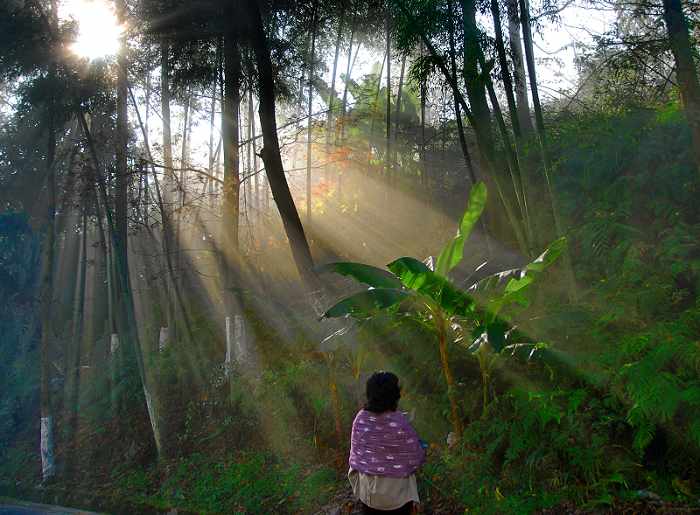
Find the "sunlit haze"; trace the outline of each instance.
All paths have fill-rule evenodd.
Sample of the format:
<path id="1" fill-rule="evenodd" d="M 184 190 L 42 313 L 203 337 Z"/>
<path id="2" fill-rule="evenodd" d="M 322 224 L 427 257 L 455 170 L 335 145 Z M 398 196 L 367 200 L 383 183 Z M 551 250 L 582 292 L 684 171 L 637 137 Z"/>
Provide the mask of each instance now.
<path id="1" fill-rule="evenodd" d="M 89 59 L 97 59 L 116 54 L 119 46 L 119 39 L 124 29 L 117 21 L 117 17 L 111 4 L 101 0 L 67 0 L 63 6 L 63 18 L 73 18 L 78 24 L 78 33 L 75 41 L 70 48 L 76 55 Z"/>

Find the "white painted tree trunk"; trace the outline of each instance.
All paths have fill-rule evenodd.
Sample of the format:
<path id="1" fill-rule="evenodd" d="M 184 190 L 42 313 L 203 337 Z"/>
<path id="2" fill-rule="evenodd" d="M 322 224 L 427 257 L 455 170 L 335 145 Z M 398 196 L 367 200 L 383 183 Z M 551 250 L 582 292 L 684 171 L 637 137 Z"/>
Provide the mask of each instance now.
<path id="1" fill-rule="evenodd" d="M 118 356 L 117 352 L 119 347 L 119 337 L 117 333 L 113 333 L 110 335 L 109 346 L 109 361 L 111 380 L 111 394 L 110 398 L 112 411 L 116 414 L 118 407 L 117 381 L 118 373 L 117 369 L 118 365 L 117 361 Z"/>
<path id="2" fill-rule="evenodd" d="M 159 334 L 159 343 L 158 348 L 159 352 L 163 352 L 167 347 L 169 340 L 169 327 L 161 327 Z"/>
<path id="3" fill-rule="evenodd" d="M 257 370 L 257 359 L 249 344 L 245 321 L 244 317 L 240 315 L 235 315 L 232 317 L 226 316 L 226 348 L 225 367 L 227 378 L 231 371 L 233 363 L 237 364 L 242 371 L 252 371 Z"/>
<path id="4" fill-rule="evenodd" d="M 242 365 L 247 365 L 248 352 L 246 338 L 245 324 L 242 316 L 236 315 L 234 318 L 234 338 L 235 348 L 234 350 L 235 354 L 234 358 L 237 364 Z"/>
<path id="5" fill-rule="evenodd" d="M 42 417 L 40 427 L 40 447 L 42 466 L 42 477 L 44 481 L 46 481 L 55 475 L 54 449 L 52 419 L 51 415 L 47 417 Z"/>
<path id="6" fill-rule="evenodd" d="M 162 456 L 162 449 L 161 436 L 160 429 L 158 423 L 157 414 L 152 399 L 150 392 L 144 381 L 143 386 L 144 397 L 146 401 L 147 409 L 152 428 L 158 457 Z"/>
<path id="7" fill-rule="evenodd" d="M 226 315 L 225 322 L 226 351 L 225 362 L 225 373 L 226 377 L 229 377 L 231 371 L 232 357 L 233 337 L 232 330 L 231 317 Z"/>
<path id="8" fill-rule="evenodd" d="M 119 341 L 119 337 L 117 333 L 112 333 L 110 337 L 110 356 L 114 356 L 117 351 L 119 347 L 120 342 Z"/>

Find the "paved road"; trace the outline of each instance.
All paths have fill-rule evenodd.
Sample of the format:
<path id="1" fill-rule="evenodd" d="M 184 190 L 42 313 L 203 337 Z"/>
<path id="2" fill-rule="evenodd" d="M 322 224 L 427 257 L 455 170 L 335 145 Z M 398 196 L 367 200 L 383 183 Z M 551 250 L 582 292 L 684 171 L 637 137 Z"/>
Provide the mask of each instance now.
<path id="1" fill-rule="evenodd" d="M 58 515 L 98 515 L 96 513 L 57 506 L 53 506 L 15 501 L 0 500 L 0 515 L 39 515 L 43 514 Z"/>

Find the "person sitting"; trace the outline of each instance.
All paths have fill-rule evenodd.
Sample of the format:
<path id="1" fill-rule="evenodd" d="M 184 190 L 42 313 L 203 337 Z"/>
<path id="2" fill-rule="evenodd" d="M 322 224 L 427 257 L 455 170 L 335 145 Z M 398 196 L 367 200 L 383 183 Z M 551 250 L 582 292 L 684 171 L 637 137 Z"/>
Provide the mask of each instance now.
<path id="1" fill-rule="evenodd" d="M 422 443 L 406 415 L 397 411 L 400 394 L 399 378 L 391 372 L 380 371 L 372 374 L 366 384 L 367 403 L 356 415 L 352 427 L 348 477 L 354 494 L 361 501 L 364 514 L 411 514 L 415 503 L 419 503 L 419 499 L 415 473 L 425 460 L 425 451 Z"/>

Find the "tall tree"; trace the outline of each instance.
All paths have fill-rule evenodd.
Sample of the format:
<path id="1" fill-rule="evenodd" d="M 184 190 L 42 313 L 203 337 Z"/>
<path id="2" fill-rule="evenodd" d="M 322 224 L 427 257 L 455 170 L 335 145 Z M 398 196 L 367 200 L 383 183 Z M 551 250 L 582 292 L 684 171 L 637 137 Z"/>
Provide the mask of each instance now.
<path id="1" fill-rule="evenodd" d="M 386 22 L 386 107 L 386 144 L 385 165 L 387 174 L 391 171 L 392 167 L 390 153 L 391 155 L 391 23 L 389 6 L 387 1 L 385 24 Z"/>
<path id="2" fill-rule="evenodd" d="M 464 41 L 463 48 L 463 76 L 465 83 L 467 95 L 473 114 L 474 129 L 478 136 L 481 154 L 489 156 L 489 160 L 493 162 L 493 138 L 490 112 L 488 107 L 483 74 L 489 72 L 483 70 L 479 71 L 478 60 L 481 50 L 480 33 L 476 23 L 476 0 L 461 0 L 462 10 L 463 32 Z"/>
<path id="3" fill-rule="evenodd" d="M 511 119 L 511 123 L 516 140 L 521 138 L 521 130 L 516 105 L 511 77 L 508 65 L 501 21 L 501 14 L 498 0 L 491 0 L 490 5 L 493 20 L 495 36 L 495 43 L 499 64 L 502 83 L 505 92 L 510 115 Z"/>
<path id="4" fill-rule="evenodd" d="M 222 132 L 224 156 L 223 217 L 223 227 L 225 232 L 223 241 L 225 245 L 227 253 L 237 252 L 239 243 L 240 181 L 239 134 L 241 71 L 240 33 L 238 25 L 235 21 L 236 13 L 231 4 L 227 4 L 226 13 L 226 19 L 233 21 L 223 39 L 224 81 L 224 94 L 222 110 Z"/>
<path id="5" fill-rule="evenodd" d="M 51 87 L 45 108 L 46 131 L 47 135 L 46 164 L 47 203 L 45 215 L 45 223 L 46 231 L 43 252 L 40 294 L 40 319 L 41 329 L 40 352 L 41 369 L 40 400 L 40 448 L 42 468 L 42 479 L 48 482 L 55 474 L 54 449 L 54 420 L 51 399 L 51 345 L 53 333 L 52 310 L 54 291 L 54 272 L 56 231 L 56 142 L 57 100 Z M 50 22 L 47 32 L 51 43 L 57 44 L 58 22 L 58 9 L 56 0 L 51 0 L 51 10 L 49 14 Z M 48 67 L 48 81 L 56 80 L 57 62 L 50 61 Z"/>
<path id="6" fill-rule="evenodd" d="M 353 43 L 355 36 L 356 15 L 353 15 L 353 22 L 352 22 L 347 55 L 346 70 L 345 74 L 342 100 L 341 111 L 341 133 L 340 137 L 341 141 L 344 140 L 345 128 L 345 118 L 347 111 L 348 87 L 351 79 L 352 65 L 353 64 L 352 55 Z M 355 58 L 359 52 L 359 43 L 355 53 Z"/>
<path id="7" fill-rule="evenodd" d="M 312 134 L 313 122 L 313 100 L 314 66 L 318 19 L 318 1 L 315 1 L 313 6 L 311 26 L 311 41 L 307 64 L 308 68 L 308 102 L 307 106 L 308 112 L 307 119 L 306 162 L 306 223 L 310 224 L 312 215 L 311 210 L 312 203 L 311 198 L 312 193 L 311 189 L 312 175 L 312 146 L 313 138 Z"/>
<path id="8" fill-rule="evenodd" d="M 671 49 L 676 65 L 676 74 L 683 104 L 688 122 L 691 128 L 692 144 L 696 165 L 700 172 L 700 83 L 698 79 L 697 71 L 693 56 L 697 49 L 691 42 L 689 34 L 688 24 L 682 8 L 681 0 L 663 0 L 664 18 Z"/>
<path id="9" fill-rule="evenodd" d="M 115 153 L 116 157 L 115 202 L 116 236 L 118 244 L 115 251 L 120 253 L 120 258 L 125 265 L 128 263 L 127 240 L 128 194 L 129 173 L 127 162 L 128 128 L 128 114 L 127 107 L 128 97 L 127 74 L 127 36 L 125 32 L 120 38 L 120 43 L 117 58 L 117 123 Z M 124 0 L 115 0 L 117 17 L 120 24 L 126 24 L 126 4 Z"/>
<path id="10" fill-rule="evenodd" d="M 334 57 L 332 66 L 331 85 L 328 103 L 328 110 L 326 126 L 326 152 L 328 155 L 331 137 L 333 132 L 334 112 L 334 104 L 336 96 L 336 84 L 337 70 L 340 52 L 340 48 L 345 22 L 346 10 L 345 1 L 341 1 L 341 9 L 339 17 L 337 37 L 336 37 Z"/>
<path id="11" fill-rule="evenodd" d="M 516 103 L 517 115 L 522 135 L 526 137 L 534 132 L 530 113 L 529 100 L 527 90 L 527 84 L 522 47 L 520 25 L 521 25 L 518 6 L 518 0 L 507 0 L 509 43 L 510 50 L 513 66 L 513 83 L 516 99 Z"/>
<path id="12" fill-rule="evenodd" d="M 269 44 L 263 23 L 259 4 L 254 0 L 246 0 L 242 7 L 249 19 L 250 41 L 254 53 L 258 77 L 259 115 L 264 145 L 260 152 L 272 194 L 282 219 L 286 234 L 289 240 L 295 264 L 303 282 L 310 291 L 317 291 L 319 286 L 308 242 L 286 180 L 280 152 L 275 109 L 275 85 Z"/>
<path id="13" fill-rule="evenodd" d="M 40 443 L 42 467 L 42 477 L 45 482 L 55 475 L 54 450 L 54 422 L 52 410 L 50 385 L 51 375 L 51 343 L 53 331 L 52 315 L 54 275 L 56 191 L 55 157 L 56 149 L 54 101 L 50 97 L 46 115 L 48 138 L 46 160 L 47 202 L 45 218 L 46 233 L 43 246 L 42 273 L 40 298 L 41 306 L 41 340 L 40 344 L 41 368 L 40 406 L 41 414 L 41 439 Z"/>
<path id="14" fill-rule="evenodd" d="M 462 115 L 457 97 L 453 94 L 453 102 L 460 146 L 470 180 L 473 185 L 477 183 L 476 176 L 467 144 Z M 452 75 L 455 81 L 458 75 L 457 71 L 456 56 L 455 31 L 456 33 L 454 10 L 452 0 L 448 0 L 449 24 L 449 55 Z M 424 109 L 424 103 L 422 100 L 422 106 Z"/>

